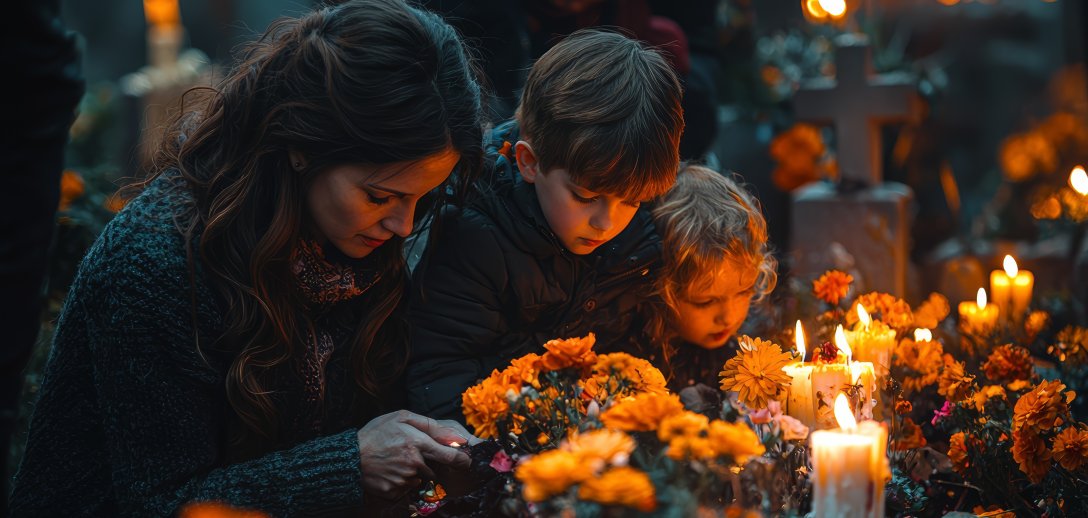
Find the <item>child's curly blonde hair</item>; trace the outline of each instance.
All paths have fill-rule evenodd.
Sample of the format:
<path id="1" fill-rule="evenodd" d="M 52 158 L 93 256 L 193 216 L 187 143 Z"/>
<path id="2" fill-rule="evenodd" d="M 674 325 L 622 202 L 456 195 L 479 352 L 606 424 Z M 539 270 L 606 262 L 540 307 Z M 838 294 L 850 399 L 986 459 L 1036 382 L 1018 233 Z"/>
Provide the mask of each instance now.
<path id="1" fill-rule="evenodd" d="M 672 335 L 667 329 L 668 322 L 675 321 L 678 315 L 677 302 L 695 287 L 710 284 L 718 275 L 741 268 L 752 268 L 758 270 L 753 300 L 761 300 L 774 289 L 777 282 L 776 261 L 769 248 L 766 223 L 757 200 L 738 183 L 711 169 L 700 165 L 682 164 L 674 187 L 664 195 L 653 210 L 654 223 L 663 242 L 663 266 L 658 277 L 656 290 L 665 311 L 656 311 L 651 321 L 651 333 L 658 338 Z"/>

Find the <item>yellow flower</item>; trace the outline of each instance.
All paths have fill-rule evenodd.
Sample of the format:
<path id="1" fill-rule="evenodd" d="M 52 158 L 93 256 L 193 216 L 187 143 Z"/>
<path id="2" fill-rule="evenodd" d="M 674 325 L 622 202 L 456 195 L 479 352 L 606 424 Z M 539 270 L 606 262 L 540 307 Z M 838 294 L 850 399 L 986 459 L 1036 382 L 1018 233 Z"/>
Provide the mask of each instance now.
<path id="1" fill-rule="evenodd" d="M 601 413 L 600 418 L 603 424 L 607 427 L 625 431 L 651 431 L 656 430 L 660 422 L 669 416 L 685 410 L 678 396 L 674 394 L 648 393 L 642 393 L 620 401 Z"/>
<path id="2" fill-rule="evenodd" d="M 856 309 L 856 304 L 862 304 L 868 313 L 873 317 L 898 330 L 905 330 L 913 324 L 914 318 L 911 308 L 905 301 L 889 294 L 878 292 L 871 292 L 858 297 L 853 305 L 851 310 L 846 312 L 845 317 L 848 324 L 853 325 L 859 320 Z"/>
<path id="3" fill-rule="evenodd" d="M 716 456 L 727 456 L 732 458 L 736 464 L 742 465 L 746 463 L 750 457 L 760 456 L 765 452 L 765 448 L 753 430 L 744 424 L 715 420 L 710 423 L 708 433 L 708 441 Z"/>
<path id="4" fill-rule="evenodd" d="M 1033 483 L 1040 483 L 1050 469 L 1052 456 L 1052 452 L 1047 449 L 1045 440 L 1034 430 L 1025 428 L 1014 432 L 1013 437 L 1014 442 L 1012 448 L 1013 458 L 1019 465 L 1020 470 L 1026 474 Z"/>
<path id="5" fill-rule="evenodd" d="M 962 401 L 970 391 L 974 383 L 974 376 L 966 374 L 964 363 L 953 361 L 945 366 L 938 380 L 938 393 L 950 401 L 955 402 Z"/>
<path id="6" fill-rule="evenodd" d="M 1053 445 L 1053 452 L 1054 458 L 1063 467 L 1071 471 L 1077 471 L 1088 462 L 1088 431 L 1073 427 L 1068 427 L 1056 436 Z"/>
<path id="7" fill-rule="evenodd" d="M 914 318 L 914 326 L 917 327 L 931 329 L 938 327 L 939 323 L 947 317 L 950 312 L 950 305 L 947 298 L 938 293 L 931 293 L 926 301 L 925 301 L 913 312 Z"/>
<path id="8" fill-rule="evenodd" d="M 617 505 L 633 508 L 643 512 L 652 512 L 656 507 L 656 498 L 654 486 L 646 473 L 631 467 L 615 467 L 603 473 L 598 477 L 589 478 L 580 485 L 578 495 L 582 500 L 592 501 L 605 505 Z"/>
<path id="9" fill-rule="evenodd" d="M 620 456 L 625 459 L 635 448 L 635 442 L 633 438 L 624 432 L 610 429 L 598 429 L 581 433 L 574 433 L 562 444 L 561 448 L 588 460 L 598 459 L 607 463 Z"/>
<path id="10" fill-rule="evenodd" d="M 229 505 L 225 503 L 215 502 L 195 502 L 184 505 L 178 514 L 179 518 L 268 518 L 268 515 L 260 511 L 238 508 Z"/>
<path id="11" fill-rule="evenodd" d="M 588 479 L 592 476 L 591 468 L 580 456 L 564 450 L 557 449 L 546 451 L 531 457 L 517 466 L 514 476 L 523 483 L 523 495 L 529 502 L 540 502 L 566 491 L 573 485 Z"/>
<path id="12" fill-rule="evenodd" d="M 974 393 L 971 398 L 971 400 L 979 413 L 985 413 L 985 406 L 988 401 L 995 397 L 1006 398 L 1006 391 L 1001 385 L 987 385 Z"/>
<path id="13" fill-rule="evenodd" d="M 595 336 L 592 332 L 584 338 L 553 339 L 543 345 L 547 351 L 541 359 L 541 366 L 542 370 L 552 371 L 570 367 L 574 367 L 586 369 L 592 366 L 596 361 L 597 354 L 592 350 L 595 340 Z"/>
<path id="14" fill-rule="evenodd" d="M 853 281 L 853 277 L 847 273 L 837 270 L 828 270 L 817 279 L 813 281 L 813 290 L 816 297 L 832 305 L 837 305 L 841 299 L 846 296 Z"/>
<path id="15" fill-rule="evenodd" d="M 982 368 L 988 378 L 997 382 L 1029 379 L 1032 375 L 1033 363 L 1029 351 L 1024 348 L 1010 344 L 1006 344 L 993 350 Z"/>
<path id="16" fill-rule="evenodd" d="M 661 423 L 658 429 L 658 438 L 664 443 L 670 443 L 666 453 L 669 457 L 678 460 L 682 460 L 686 458 L 703 459 L 713 456 L 713 452 L 706 438 L 709 420 L 706 416 L 688 411 L 683 411 L 665 418 Z"/>
<path id="17" fill-rule="evenodd" d="M 721 373 L 721 387 L 722 391 L 737 390 L 741 401 L 753 409 L 767 408 L 768 399 L 776 399 L 790 385 L 791 379 L 783 370 L 784 366 L 794 361 L 792 354 L 782 351 L 779 345 L 757 338 L 753 339 L 747 336 L 743 336 L 739 338 L 741 349 L 735 356 L 726 362 Z"/>
<path id="18" fill-rule="evenodd" d="M 487 438 L 498 437 L 497 421 L 506 415 L 509 410 L 508 390 L 516 392 L 520 390 L 520 386 L 510 383 L 507 376 L 495 369 L 490 376 L 474 386 L 466 390 L 462 395 L 462 405 L 467 424 L 473 427 L 475 433 L 478 437 Z"/>
<path id="19" fill-rule="evenodd" d="M 1074 399 L 1075 395 L 1074 391 L 1063 392 L 1066 386 L 1058 380 L 1044 380 L 1029 392 L 1021 396 L 1014 407 L 1013 430 L 1018 431 L 1025 427 L 1034 430 L 1038 433 L 1062 424 L 1069 411 L 1068 404 Z"/>

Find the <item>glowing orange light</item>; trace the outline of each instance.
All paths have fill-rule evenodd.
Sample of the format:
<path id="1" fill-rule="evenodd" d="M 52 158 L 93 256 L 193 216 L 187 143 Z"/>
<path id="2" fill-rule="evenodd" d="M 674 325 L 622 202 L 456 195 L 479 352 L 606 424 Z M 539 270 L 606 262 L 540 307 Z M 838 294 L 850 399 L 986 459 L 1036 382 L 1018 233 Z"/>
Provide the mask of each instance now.
<path id="1" fill-rule="evenodd" d="M 1071 172 L 1069 178 L 1069 182 L 1073 189 L 1079 194 L 1084 195 L 1088 195 L 1088 175 L 1083 167 L 1078 165 Z"/>
<path id="2" fill-rule="evenodd" d="M 1015 278 L 1018 274 L 1018 267 L 1016 262 L 1014 258 L 1010 255 L 1006 255 L 1003 261 L 1003 267 L 1006 274 L 1008 276 L 1011 278 Z"/>
<path id="3" fill-rule="evenodd" d="M 984 309 L 987 304 L 987 297 L 984 288 L 979 288 L 976 298 L 976 303 L 979 309 L 980 310 Z"/>
<path id="4" fill-rule="evenodd" d="M 834 414 L 838 424 L 841 429 L 849 431 L 857 428 L 857 422 L 850 408 L 850 405 L 846 395 L 840 392 L 836 397 L 834 405 Z"/>
<path id="5" fill-rule="evenodd" d="M 837 326 L 834 337 L 835 343 L 839 350 L 843 351 L 847 358 L 848 364 L 852 356 L 852 350 L 847 342 L 842 326 L 841 324 Z"/>
<path id="6" fill-rule="evenodd" d="M 795 327 L 795 342 L 797 350 L 800 354 L 801 361 L 805 361 L 804 360 L 806 353 L 806 346 L 801 321 L 797 320 Z"/>

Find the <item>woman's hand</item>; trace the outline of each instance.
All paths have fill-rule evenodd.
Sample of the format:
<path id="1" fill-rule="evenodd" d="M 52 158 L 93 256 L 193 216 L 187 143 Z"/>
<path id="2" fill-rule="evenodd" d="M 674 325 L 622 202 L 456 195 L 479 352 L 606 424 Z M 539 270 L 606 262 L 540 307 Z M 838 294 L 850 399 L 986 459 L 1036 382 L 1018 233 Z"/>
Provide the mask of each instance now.
<path id="1" fill-rule="evenodd" d="M 402 410 L 380 416 L 367 423 L 358 433 L 358 439 L 363 479 L 363 487 L 366 492 L 390 500 L 398 498 L 406 492 L 419 486 L 423 479 L 434 479 L 434 474 L 427 462 L 466 469 L 470 466 L 470 458 L 455 445 L 475 444 L 480 440 L 466 431 L 459 423 L 452 421 L 439 421 L 407 411 Z"/>

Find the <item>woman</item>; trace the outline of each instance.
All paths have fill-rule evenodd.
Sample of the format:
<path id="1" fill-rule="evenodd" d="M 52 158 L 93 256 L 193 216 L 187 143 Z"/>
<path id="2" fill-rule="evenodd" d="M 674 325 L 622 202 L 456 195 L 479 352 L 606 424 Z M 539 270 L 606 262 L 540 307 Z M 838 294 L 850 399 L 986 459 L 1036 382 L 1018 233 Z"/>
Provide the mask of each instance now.
<path id="1" fill-rule="evenodd" d="M 463 192 L 481 167 L 480 89 L 459 38 L 439 17 L 395 0 L 356 0 L 295 19 L 278 20 L 245 52 L 232 74 L 179 122 L 160 155 L 160 171 L 106 229 L 85 258 L 61 316 L 12 500 L 14 516 L 169 515 L 188 502 L 213 500 L 283 516 L 368 512 L 381 500 L 402 496 L 440 465 L 467 465 L 468 457 L 450 444 L 475 439 L 459 426 L 400 411 L 398 382 L 406 355 L 400 309 L 407 274 L 401 249 L 428 193 Z"/>

